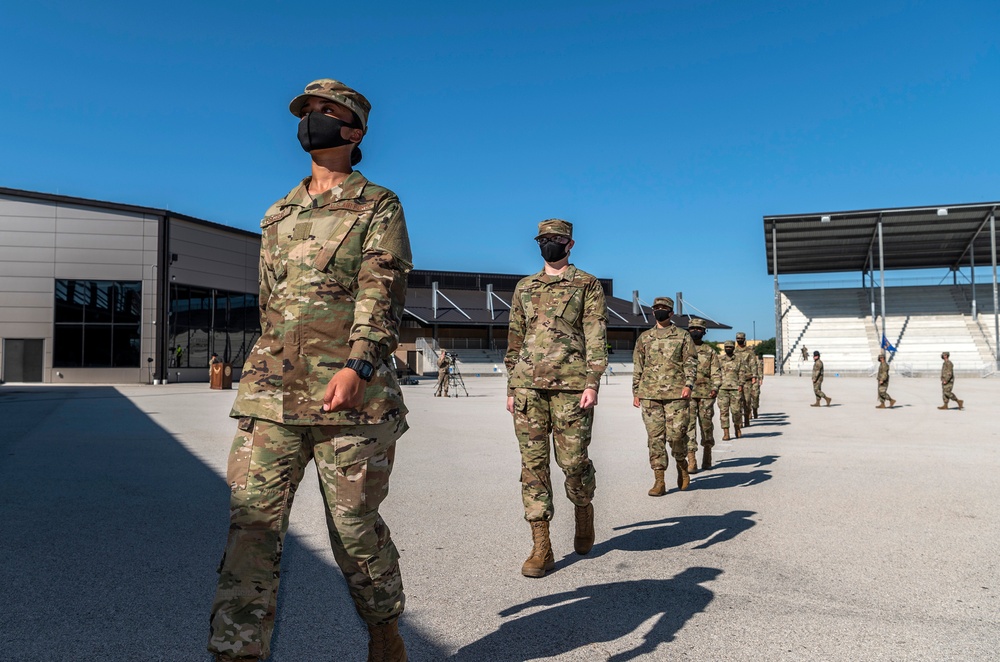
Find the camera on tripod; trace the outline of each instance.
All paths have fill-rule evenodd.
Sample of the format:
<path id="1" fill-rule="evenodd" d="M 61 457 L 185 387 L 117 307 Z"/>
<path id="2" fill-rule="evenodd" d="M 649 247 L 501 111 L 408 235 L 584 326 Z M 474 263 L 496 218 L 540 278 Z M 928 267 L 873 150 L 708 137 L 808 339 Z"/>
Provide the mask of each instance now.
<path id="1" fill-rule="evenodd" d="M 446 357 L 451 361 L 454 362 L 457 360 L 458 356 L 456 353 L 452 352 L 445 352 Z"/>

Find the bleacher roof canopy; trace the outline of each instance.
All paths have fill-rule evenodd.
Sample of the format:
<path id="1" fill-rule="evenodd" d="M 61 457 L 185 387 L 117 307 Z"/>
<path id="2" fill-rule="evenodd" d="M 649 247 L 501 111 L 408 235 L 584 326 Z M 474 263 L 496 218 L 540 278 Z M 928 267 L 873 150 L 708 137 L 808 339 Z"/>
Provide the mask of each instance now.
<path id="1" fill-rule="evenodd" d="M 971 265 L 973 246 L 977 266 L 991 263 L 989 218 L 1000 206 L 1000 202 L 769 216 L 763 218 L 768 274 L 790 274 L 862 271 L 883 269 L 958 268 Z M 884 266 L 879 263 L 878 225 L 881 220 Z"/>

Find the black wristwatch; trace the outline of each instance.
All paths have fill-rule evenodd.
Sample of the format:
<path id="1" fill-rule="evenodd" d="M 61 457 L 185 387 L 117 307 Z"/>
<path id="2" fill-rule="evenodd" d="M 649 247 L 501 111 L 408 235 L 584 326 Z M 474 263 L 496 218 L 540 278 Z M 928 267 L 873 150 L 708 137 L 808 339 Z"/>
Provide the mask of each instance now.
<path id="1" fill-rule="evenodd" d="M 373 377 L 375 370 L 373 364 L 365 360 L 352 358 L 347 361 L 345 367 L 354 370 L 359 376 L 359 377 L 369 383 Z"/>

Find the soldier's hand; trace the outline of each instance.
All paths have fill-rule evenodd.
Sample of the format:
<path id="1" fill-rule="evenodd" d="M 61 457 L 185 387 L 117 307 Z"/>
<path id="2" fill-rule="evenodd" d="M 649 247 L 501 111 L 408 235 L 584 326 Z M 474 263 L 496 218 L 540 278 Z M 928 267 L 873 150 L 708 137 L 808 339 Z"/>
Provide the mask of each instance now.
<path id="1" fill-rule="evenodd" d="M 509 413 L 514 414 L 514 396 L 508 396 L 506 403 L 506 408 Z"/>
<path id="2" fill-rule="evenodd" d="M 712 390 L 711 392 L 710 390 L 710 398 L 716 398 L 717 396 L 717 392 L 716 390 Z"/>
<path id="3" fill-rule="evenodd" d="M 325 392 L 322 409 L 328 412 L 335 412 L 360 408 L 363 404 L 365 383 L 354 370 L 345 368 L 338 371 L 329 382 Z"/>
<path id="4" fill-rule="evenodd" d="M 685 386 L 682 390 L 681 394 L 681 398 L 686 400 L 690 399 L 691 395 L 691 389 Z"/>
<path id="5" fill-rule="evenodd" d="M 596 390 L 588 388 L 583 391 L 580 402 L 580 408 L 584 410 L 590 409 L 597 405 L 598 401 L 598 395 Z"/>
<path id="6" fill-rule="evenodd" d="M 638 408 L 640 408 L 641 404 L 640 405 L 640 400 L 638 397 L 634 397 L 633 402 L 633 407 Z"/>

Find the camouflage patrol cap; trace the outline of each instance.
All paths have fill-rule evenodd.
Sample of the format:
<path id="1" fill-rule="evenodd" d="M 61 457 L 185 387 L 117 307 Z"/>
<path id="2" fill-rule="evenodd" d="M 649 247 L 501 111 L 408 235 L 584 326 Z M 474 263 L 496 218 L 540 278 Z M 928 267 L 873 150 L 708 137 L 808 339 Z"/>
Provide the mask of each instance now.
<path id="1" fill-rule="evenodd" d="M 735 348 L 735 342 L 732 340 L 728 340 L 724 342 L 724 348 Z"/>
<path id="2" fill-rule="evenodd" d="M 305 88 L 304 93 L 297 96 L 290 102 L 289 109 L 292 114 L 299 118 L 302 109 L 310 97 L 318 97 L 330 100 L 340 104 L 351 110 L 360 119 L 362 130 L 367 131 L 368 120 L 371 104 L 363 95 L 335 79 L 319 79 L 308 84 Z"/>
<path id="3" fill-rule="evenodd" d="M 950 352 L 946 351 L 945 351 L 941 353 L 943 357 L 950 357 Z"/>
<path id="4" fill-rule="evenodd" d="M 743 332 L 738 332 L 736 335 L 736 339 L 737 341 L 746 339 L 746 334 Z"/>
<path id="5" fill-rule="evenodd" d="M 539 223 L 538 228 L 538 233 L 536 239 L 544 235 L 557 235 L 566 236 L 572 239 L 573 224 L 569 222 L 561 219 L 548 219 Z"/>
<path id="6" fill-rule="evenodd" d="M 707 328 L 704 320 L 700 318 L 691 318 L 688 325 L 688 329 L 695 328 L 699 328 L 703 330 Z"/>
<path id="7" fill-rule="evenodd" d="M 817 350 L 818 351 L 814 351 L 813 354 L 814 357 L 818 357 L 820 356 L 820 352 Z"/>
<path id="8" fill-rule="evenodd" d="M 674 302 L 672 298 L 668 297 L 658 297 L 654 299 L 653 306 L 655 309 L 657 306 L 661 306 L 674 310 Z"/>

